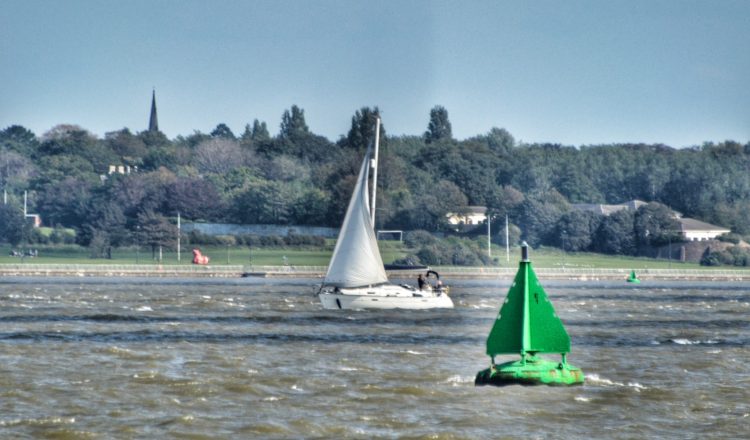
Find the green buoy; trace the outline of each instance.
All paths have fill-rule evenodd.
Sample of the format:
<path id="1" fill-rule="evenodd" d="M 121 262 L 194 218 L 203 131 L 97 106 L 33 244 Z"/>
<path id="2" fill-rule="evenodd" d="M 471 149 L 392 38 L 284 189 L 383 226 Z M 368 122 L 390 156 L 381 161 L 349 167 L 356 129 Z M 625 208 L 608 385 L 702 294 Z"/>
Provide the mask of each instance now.
<path id="1" fill-rule="evenodd" d="M 634 270 L 632 270 L 626 281 L 629 283 L 640 284 L 640 279 L 638 279 Z"/>
<path id="2" fill-rule="evenodd" d="M 489 385 L 502 386 L 514 384 L 529 385 L 581 385 L 584 381 L 584 375 L 581 369 L 567 363 L 566 356 L 570 351 L 570 339 L 532 268 L 528 255 L 528 245 L 524 242 L 522 246 L 522 258 L 518 271 L 487 340 L 486 353 L 491 357 L 491 367 L 476 374 L 475 385 Z M 494 356 L 504 354 L 520 354 L 521 359 L 496 365 Z M 561 362 L 555 362 L 539 357 L 538 353 L 561 353 Z"/>

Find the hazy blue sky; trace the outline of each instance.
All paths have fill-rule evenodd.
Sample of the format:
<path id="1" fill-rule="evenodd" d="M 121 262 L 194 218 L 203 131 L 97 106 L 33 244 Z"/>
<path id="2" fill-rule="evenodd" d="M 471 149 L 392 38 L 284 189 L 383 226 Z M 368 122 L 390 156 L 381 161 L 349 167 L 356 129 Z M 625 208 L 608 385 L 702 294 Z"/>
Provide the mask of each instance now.
<path id="1" fill-rule="evenodd" d="M 350 0 L 190 1 L 182 0 L 74 1 L 2 0 L 0 10 L 0 129 L 18 123 L 40 135 L 58 123 L 75 123 L 99 135 L 125 127 L 137 132 L 146 129 L 152 88 L 156 89 L 160 128 L 170 137 L 210 131 L 219 123 L 226 123 L 237 135 L 256 118 L 267 123 L 272 134 L 277 134 L 282 112 L 295 104 L 304 109 L 309 129 L 334 141 L 347 132 L 353 113 L 361 107 L 379 105 L 388 134 L 421 134 L 426 130 L 430 109 L 437 104 L 447 108 L 455 137 L 461 139 L 502 127 L 524 142 L 556 142 L 572 145 L 624 142 L 664 143 L 679 147 L 729 139 L 747 143 L 750 133 L 750 1 L 627 0 L 589 1 L 362 1 Z"/>

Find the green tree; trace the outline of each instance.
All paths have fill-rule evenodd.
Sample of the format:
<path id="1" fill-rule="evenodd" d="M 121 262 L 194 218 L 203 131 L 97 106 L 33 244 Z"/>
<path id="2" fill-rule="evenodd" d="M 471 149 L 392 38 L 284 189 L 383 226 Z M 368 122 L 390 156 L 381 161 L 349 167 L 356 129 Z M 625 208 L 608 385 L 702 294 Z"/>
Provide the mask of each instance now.
<path id="1" fill-rule="evenodd" d="M 555 245 L 564 250 L 570 252 L 577 252 L 590 250 L 594 237 L 604 218 L 602 215 L 591 211 L 586 211 L 572 210 L 562 215 L 555 229 Z"/>
<path id="2" fill-rule="evenodd" d="M 91 183 L 81 179 L 73 177 L 68 177 L 59 181 L 47 184 L 41 188 L 39 203 L 39 212 L 46 223 L 55 225 L 59 224 L 69 227 L 80 227 L 82 222 L 86 217 L 86 213 L 92 196 L 91 191 L 92 187 Z"/>
<path id="3" fill-rule="evenodd" d="M 156 131 L 144 130 L 146 131 L 139 132 L 138 136 L 144 143 L 149 149 L 154 148 L 160 148 L 167 147 L 171 144 L 169 140 L 164 133 L 160 131 Z"/>
<path id="4" fill-rule="evenodd" d="M 638 208 L 634 215 L 634 229 L 636 244 L 639 246 L 660 246 L 672 242 L 677 242 L 682 241 L 679 222 L 676 220 L 674 212 L 666 206 L 659 203 L 653 202 Z"/>
<path id="5" fill-rule="evenodd" d="M 22 209 L 14 204 L 10 203 L 8 204 L 0 204 L 0 240 L 8 242 L 13 246 L 16 246 L 23 242 L 30 233 L 30 228 L 28 223 L 24 218 Z"/>
<path id="6" fill-rule="evenodd" d="M 634 215 L 632 211 L 626 210 L 620 210 L 604 218 L 596 234 L 593 247 L 596 251 L 607 254 L 628 255 L 636 255 L 636 243 L 634 235 Z"/>
<path id="7" fill-rule="evenodd" d="M 280 137 L 294 141 L 296 139 L 304 136 L 309 133 L 309 129 L 305 121 L 304 110 L 294 105 L 293 105 L 290 110 L 285 110 L 282 116 L 282 121 L 280 127 Z"/>
<path id="8" fill-rule="evenodd" d="M 61 155 L 46 156 L 37 160 L 39 173 L 34 181 L 34 186 L 39 187 L 59 182 L 67 178 L 72 178 L 94 184 L 100 181 L 99 175 L 92 164 L 83 157 L 75 155 L 59 154 Z"/>
<path id="9" fill-rule="evenodd" d="M 560 194 L 553 190 L 547 193 L 536 193 L 528 195 L 521 204 L 518 211 L 514 217 L 518 219 L 518 224 L 521 225 L 523 231 L 522 238 L 526 241 L 533 247 L 537 247 L 545 244 L 549 245 L 555 243 L 555 228 L 561 218 L 569 209 L 567 202 Z"/>
<path id="10" fill-rule="evenodd" d="M 428 128 L 424 135 L 425 142 L 429 144 L 435 142 L 445 140 L 449 141 L 452 140 L 452 131 L 451 124 L 448 117 L 448 112 L 443 106 L 435 106 L 430 112 L 430 119 L 428 124 Z"/>
<path id="11" fill-rule="evenodd" d="M 257 143 L 262 142 L 268 142 L 271 138 L 267 126 L 265 122 L 261 122 L 256 118 L 253 123 L 252 134 L 252 140 Z"/>
<path id="12" fill-rule="evenodd" d="M 351 120 L 351 126 L 345 139 L 345 146 L 357 150 L 364 150 L 374 143 L 375 137 L 375 133 L 376 119 L 381 116 L 378 107 L 364 107 L 356 111 Z M 386 149 L 386 132 L 381 120 L 380 131 L 380 146 Z"/>
<path id="13" fill-rule="evenodd" d="M 118 204 L 103 197 L 99 197 L 92 200 L 85 215 L 85 221 L 76 237 L 80 244 L 90 247 L 92 258 L 111 258 L 111 248 L 126 244 L 129 235 L 126 226 L 126 219 L 122 209 Z"/>
<path id="14" fill-rule="evenodd" d="M 494 127 L 486 134 L 470 138 L 469 140 L 471 141 L 483 143 L 491 150 L 495 153 L 501 156 L 505 156 L 511 153 L 516 143 L 514 138 L 507 130 L 495 127 Z"/>
<path id="15" fill-rule="evenodd" d="M 236 139 L 235 135 L 227 125 L 223 123 L 219 123 L 216 127 L 210 134 L 212 137 L 217 137 L 225 139 L 234 140 Z"/>
<path id="16" fill-rule="evenodd" d="M 222 199 L 213 183 L 207 179 L 197 178 L 179 178 L 166 186 L 166 194 L 164 206 L 164 211 L 173 215 L 179 213 L 183 218 L 196 220 L 200 219 L 211 220 L 220 219 L 224 214 L 224 204 Z"/>
<path id="17" fill-rule="evenodd" d="M 133 166 L 141 166 L 143 162 L 143 158 L 147 153 L 146 145 L 142 138 L 131 133 L 129 129 L 125 128 L 121 130 L 106 133 L 104 142 L 106 143 L 109 149 L 122 158 L 123 163 Z"/>
<path id="18" fill-rule="evenodd" d="M 26 157 L 32 157 L 36 152 L 39 146 L 39 142 L 33 132 L 20 125 L 12 125 L 1 131 L 0 132 L 0 150 L 6 149 L 12 151 L 13 151 Z"/>
<path id="19" fill-rule="evenodd" d="M 150 211 L 146 211 L 138 215 L 138 224 L 141 237 L 140 242 L 144 243 L 152 247 L 152 259 L 157 259 L 157 250 L 161 248 L 174 248 L 176 244 L 177 230 L 176 226 L 170 222 L 167 218 L 160 214 Z"/>

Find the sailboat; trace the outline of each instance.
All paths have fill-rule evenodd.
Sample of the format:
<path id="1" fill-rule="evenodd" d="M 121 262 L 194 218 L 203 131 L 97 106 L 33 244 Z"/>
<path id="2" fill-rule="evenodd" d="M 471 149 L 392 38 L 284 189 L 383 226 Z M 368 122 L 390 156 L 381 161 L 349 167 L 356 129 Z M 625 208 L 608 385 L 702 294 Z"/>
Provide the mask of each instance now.
<path id="1" fill-rule="evenodd" d="M 446 290 L 428 285 L 421 289 L 408 285 L 394 285 L 389 282 L 379 250 L 374 229 L 374 205 L 377 180 L 377 157 L 379 142 L 380 118 L 376 122 L 374 149 L 368 148 L 359 171 L 358 177 L 325 277 L 318 294 L 322 305 L 327 309 L 414 309 L 453 308 L 453 303 Z M 368 191 L 369 168 L 373 168 L 372 208 Z"/>

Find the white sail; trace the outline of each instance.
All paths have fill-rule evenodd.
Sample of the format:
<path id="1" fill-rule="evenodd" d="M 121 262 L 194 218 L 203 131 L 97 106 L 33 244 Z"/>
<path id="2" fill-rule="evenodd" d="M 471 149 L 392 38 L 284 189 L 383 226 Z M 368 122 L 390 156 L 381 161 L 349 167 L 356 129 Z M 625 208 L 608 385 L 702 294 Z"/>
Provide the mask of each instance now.
<path id="1" fill-rule="evenodd" d="M 378 247 L 369 209 L 368 183 L 370 159 L 369 150 L 363 161 L 356 186 L 352 195 L 323 284 L 338 287 L 357 287 L 387 283 L 388 280 Z"/>

